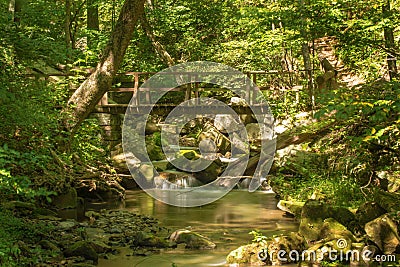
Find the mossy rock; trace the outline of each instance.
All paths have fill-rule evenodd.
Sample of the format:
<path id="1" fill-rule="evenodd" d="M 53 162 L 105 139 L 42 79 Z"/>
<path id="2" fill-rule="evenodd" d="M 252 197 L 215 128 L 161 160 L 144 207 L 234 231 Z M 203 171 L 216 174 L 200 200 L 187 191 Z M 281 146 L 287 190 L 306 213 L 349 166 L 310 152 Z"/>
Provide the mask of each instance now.
<path id="1" fill-rule="evenodd" d="M 292 262 L 291 258 L 286 255 L 284 256 L 287 261 L 282 261 L 278 256 L 281 250 L 287 252 L 294 251 L 302 251 L 306 248 L 306 244 L 304 238 L 300 234 L 292 232 L 289 236 L 280 236 L 275 238 L 268 242 L 267 248 L 269 259 L 265 262 L 271 265 L 281 265 L 285 263 Z"/>
<path id="2" fill-rule="evenodd" d="M 352 233 L 343 225 L 338 222 L 332 218 L 326 218 L 320 230 L 319 240 L 329 240 L 333 241 L 332 245 L 334 249 L 340 251 L 340 250 L 347 251 L 351 249 L 352 243 L 356 241 L 356 240 Z"/>
<path id="3" fill-rule="evenodd" d="M 207 238 L 197 233 L 184 229 L 182 230 L 178 230 L 171 234 L 170 239 L 170 241 L 177 243 L 177 244 L 184 243 L 186 244 L 186 248 L 197 249 L 212 249 L 216 247 L 215 243 L 214 243 Z"/>
<path id="4" fill-rule="evenodd" d="M 374 199 L 376 203 L 377 203 L 388 212 L 395 212 L 400 211 L 400 204 L 399 206 L 400 200 L 400 194 L 398 193 L 392 193 L 386 192 L 382 190 L 377 190 L 374 194 Z"/>
<path id="5" fill-rule="evenodd" d="M 356 220 L 354 214 L 346 208 L 328 205 L 315 200 L 308 200 L 302 208 L 300 224 L 299 229 L 299 233 L 305 237 L 307 241 L 316 241 L 319 237 L 319 232 L 323 224 L 325 219 L 332 218 L 347 228 L 353 228 L 353 225 Z"/>
<path id="6" fill-rule="evenodd" d="M 375 202 L 367 202 L 365 203 L 364 203 L 357 209 L 356 216 L 357 221 L 363 226 L 367 223 L 381 216 L 386 213 L 386 210 L 381 207 L 380 205 Z"/>
<path id="7" fill-rule="evenodd" d="M 52 202 L 54 205 L 56 207 L 60 209 L 73 209 L 77 207 L 77 192 L 74 187 L 69 187 L 66 191 L 59 194 L 58 195 L 53 197 Z"/>
<path id="8" fill-rule="evenodd" d="M 95 263 L 99 262 L 98 261 L 98 255 L 94 248 L 92 243 L 87 241 L 78 241 L 72 245 L 64 251 L 64 255 L 67 257 L 81 256 L 87 260 L 91 260 Z"/>
<path id="9" fill-rule="evenodd" d="M 259 253 L 263 251 L 264 248 L 265 250 L 265 246 L 260 244 L 261 243 L 253 243 L 251 244 L 245 245 L 238 248 L 230 252 L 226 258 L 226 263 L 229 264 L 240 264 L 261 265 L 265 265 L 265 264 L 259 257 Z"/>
<path id="10" fill-rule="evenodd" d="M 399 229 L 398 231 L 399 226 L 395 221 L 388 213 L 377 218 L 370 222 L 365 225 L 365 231 L 370 239 L 376 244 L 383 253 L 387 254 L 391 254 L 395 253 L 400 254 L 400 244 Z"/>
<path id="11" fill-rule="evenodd" d="M 151 233 L 147 233 L 147 232 L 142 231 L 137 233 L 134 240 L 134 244 L 138 246 L 151 247 L 161 248 L 165 248 L 169 246 L 169 243 L 163 238 L 155 235 Z"/>
<path id="12" fill-rule="evenodd" d="M 297 217 L 300 217 L 302 211 L 303 205 L 304 207 L 305 202 L 295 201 L 290 201 L 280 200 L 277 205 L 277 207 L 281 210 L 293 215 Z"/>

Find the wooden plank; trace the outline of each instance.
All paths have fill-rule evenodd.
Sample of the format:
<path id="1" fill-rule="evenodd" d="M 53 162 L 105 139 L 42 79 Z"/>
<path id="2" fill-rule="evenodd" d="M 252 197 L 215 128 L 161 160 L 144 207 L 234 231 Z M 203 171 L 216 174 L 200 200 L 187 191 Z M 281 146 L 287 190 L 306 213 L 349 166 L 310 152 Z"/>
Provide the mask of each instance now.
<path id="1" fill-rule="evenodd" d="M 149 105 L 144 104 L 137 106 L 122 104 L 110 104 L 105 106 L 96 106 L 94 112 L 106 113 L 115 114 L 124 114 L 129 106 L 130 112 L 133 114 L 146 114 L 150 109 L 153 114 L 163 115 L 167 114 L 173 110 L 177 106 L 173 104 L 159 104 L 155 106 Z M 194 105 L 192 106 L 186 106 L 179 108 L 186 114 L 224 114 L 226 111 L 226 105 L 218 105 L 206 106 Z M 268 114 L 269 110 L 265 105 L 253 105 L 251 108 L 247 106 L 229 106 L 238 114 L 251 114 L 253 110 L 257 114 Z"/>
<path id="2" fill-rule="evenodd" d="M 111 92 L 135 92 L 137 89 L 133 87 L 122 87 L 120 88 L 112 88 L 108 91 Z"/>

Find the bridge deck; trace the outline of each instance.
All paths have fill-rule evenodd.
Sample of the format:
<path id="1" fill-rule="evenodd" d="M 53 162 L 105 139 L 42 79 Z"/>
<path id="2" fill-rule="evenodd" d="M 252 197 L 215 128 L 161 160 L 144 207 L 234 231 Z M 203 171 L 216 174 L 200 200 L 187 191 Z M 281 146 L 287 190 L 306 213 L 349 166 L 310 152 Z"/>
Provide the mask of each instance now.
<path id="1" fill-rule="evenodd" d="M 148 114 L 150 109 L 154 115 L 164 115 L 169 113 L 178 106 L 171 104 L 158 104 L 153 107 L 149 105 L 142 104 L 138 106 L 134 106 L 125 104 L 108 104 L 106 105 L 96 106 L 94 112 L 97 113 L 122 114 L 125 114 L 129 105 L 129 111 L 135 114 Z M 180 110 L 187 114 L 227 114 L 227 106 L 206 105 L 194 105 L 192 106 L 180 106 Z M 237 114 L 267 114 L 268 108 L 264 105 L 252 105 L 252 107 L 246 106 L 233 105 L 229 107 Z"/>

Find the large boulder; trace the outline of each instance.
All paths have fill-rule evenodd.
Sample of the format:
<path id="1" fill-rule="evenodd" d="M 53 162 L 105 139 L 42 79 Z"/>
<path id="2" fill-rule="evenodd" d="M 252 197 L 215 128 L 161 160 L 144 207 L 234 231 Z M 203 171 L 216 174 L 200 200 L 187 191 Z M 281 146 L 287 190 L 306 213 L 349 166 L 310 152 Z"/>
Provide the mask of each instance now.
<path id="1" fill-rule="evenodd" d="M 318 240 L 320 235 L 320 230 L 323 224 L 325 219 L 332 218 L 347 228 L 353 228 L 355 220 L 354 214 L 350 212 L 347 208 L 328 205 L 320 202 L 316 200 L 308 200 L 302 208 L 300 225 L 299 228 L 299 233 L 303 235 L 308 242 Z"/>
<path id="2" fill-rule="evenodd" d="M 228 114 L 217 114 L 214 120 L 214 125 L 218 131 L 226 133 L 229 132 L 234 132 L 240 130 L 240 121 L 235 118 L 235 116 Z"/>
<path id="3" fill-rule="evenodd" d="M 279 209 L 285 212 L 293 215 L 297 217 L 300 217 L 302 211 L 303 205 L 304 207 L 305 202 L 295 201 L 290 201 L 280 200 L 277 205 L 278 209 Z"/>
<path id="4" fill-rule="evenodd" d="M 298 259 L 289 252 L 296 251 L 300 252 L 306 249 L 305 239 L 299 234 L 293 232 L 286 236 L 280 236 L 276 237 L 271 240 L 264 240 L 239 247 L 239 248 L 230 252 L 226 259 L 228 264 L 240 264 L 261 265 L 281 265 L 285 263 L 296 262 Z"/>
<path id="5" fill-rule="evenodd" d="M 60 193 L 56 196 L 54 196 L 52 202 L 55 207 L 59 209 L 72 209 L 77 208 L 77 191 L 72 187 L 68 187 L 64 192 Z"/>
<path id="6" fill-rule="evenodd" d="M 217 151 L 223 154 L 231 150 L 231 144 L 229 138 L 228 138 L 214 127 L 210 127 L 204 131 L 199 135 L 198 139 L 198 143 L 200 143 L 208 139 L 213 141 L 217 147 Z"/>
<path id="7" fill-rule="evenodd" d="M 370 239 L 376 244 L 383 253 L 387 254 L 400 253 L 400 240 L 398 226 L 391 216 L 386 214 L 377 218 L 370 222 L 365 225 L 365 231 Z"/>
<path id="8" fill-rule="evenodd" d="M 95 263 L 99 262 L 98 261 L 98 255 L 93 246 L 91 242 L 85 241 L 79 241 L 72 245 L 64 251 L 64 255 L 67 257 L 71 257 L 78 256 L 85 258 L 87 260 L 91 260 Z"/>
<path id="9" fill-rule="evenodd" d="M 172 233 L 169 240 L 178 244 L 183 243 L 186 245 L 186 248 L 195 249 L 214 249 L 217 245 L 214 243 L 206 237 L 203 236 L 199 234 L 186 229 L 181 229 Z"/>
<path id="10" fill-rule="evenodd" d="M 258 265 L 265 265 L 264 261 L 262 260 L 264 255 L 263 254 L 266 249 L 264 245 L 260 243 L 254 243 L 246 245 L 245 245 L 238 248 L 234 250 L 229 253 L 226 259 L 226 263 L 234 265 L 235 264 L 248 264 L 257 266 Z"/>
<path id="11" fill-rule="evenodd" d="M 356 218 L 360 224 L 360 225 L 364 226 L 367 223 L 381 216 L 386 213 L 386 210 L 381 207 L 380 205 L 375 202 L 367 202 L 360 205 L 360 206 L 357 210 L 356 214 Z"/>
<path id="12" fill-rule="evenodd" d="M 330 241 L 335 241 L 331 242 L 334 249 L 339 251 L 342 250 L 346 252 L 351 249 L 352 243 L 356 241 L 355 237 L 353 235 L 346 227 L 338 222 L 332 218 L 326 218 L 323 223 L 319 233 L 319 240 Z"/>
<path id="13" fill-rule="evenodd" d="M 398 193 L 394 193 L 386 192 L 382 190 L 377 190 L 374 194 L 374 198 L 377 203 L 388 212 L 395 212 L 400 211 L 400 204 L 399 206 L 400 200 L 400 194 Z"/>

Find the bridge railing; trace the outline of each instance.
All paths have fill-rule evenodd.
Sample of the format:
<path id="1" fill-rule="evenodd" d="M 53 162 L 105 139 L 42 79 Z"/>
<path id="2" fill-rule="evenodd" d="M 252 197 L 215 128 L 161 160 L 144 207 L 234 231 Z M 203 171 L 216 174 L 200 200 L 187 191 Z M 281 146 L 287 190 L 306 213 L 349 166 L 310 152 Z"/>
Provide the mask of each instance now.
<path id="1" fill-rule="evenodd" d="M 151 93 L 153 90 L 174 92 L 181 92 L 179 96 L 183 100 L 187 100 L 193 97 L 198 97 L 202 92 L 209 91 L 219 92 L 227 89 L 215 87 L 208 84 L 193 82 L 188 83 L 187 85 L 175 88 L 166 87 L 154 88 L 147 88 L 141 87 L 144 82 L 158 72 L 127 72 L 117 74 L 112 87 L 107 91 L 99 102 L 97 107 L 109 107 L 117 105 L 127 105 L 133 97 L 134 104 L 138 106 L 151 102 Z M 275 70 L 259 70 L 255 71 L 242 71 L 252 80 L 265 95 L 271 103 L 278 101 L 286 102 L 289 95 L 292 101 L 299 104 L 301 93 L 307 85 L 307 70 L 293 70 L 289 71 Z M 30 74 L 26 75 L 33 77 L 40 78 L 47 80 L 51 77 L 74 77 L 80 80 L 85 79 L 91 72 L 75 74 L 77 73 Z M 171 73 L 164 73 L 167 75 L 187 75 L 186 81 L 195 81 L 198 77 L 199 73 Z M 245 95 L 245 100 L 249 103 L 253 102 L 252 94 L 248 91 Z"/>
<path id="2" fill-rule="evenodd" d="M 226 89 L 216 87 L 209 84 L 196 82 L 199 73 L 182 72 L 180 73 L 163 73 L 163 75 L 174 75 L 176 79 L 183 75 L 185 76 L 185 80 L 190 82 L 184 86 L 173 88 L 167 86 L 155 88 L 146 88 L 141 85 L 156 72 L 127 72 L 117 75 L 113 87 L 107 92 L 99 103 L 99 106 L 107 106 L 119 104 L 127 104 L 129 99 L 133 97 L 135 105 L 139 106 L 151 102 L 152 91 L 156 91 L 183 92 L 182 96 L 184 96 L 182 100 L 187 100 L 194 96 L 197 97 L 203 92 L 208 91 L 229 91 Z M 268 70 L 270 71 L 246 71 L 244 72 L 265 94 L 269 99 L 276 100 L 282 100 L 288 95 L 293 93 L 296 102 L 300 102 L 300 93 L 307 83 L 306 70 L 286 71 Z M 250 103 L 254 102 L 253 101 L 249 86 L 244 99 Z M 128 97 L 122 97 L 122 94 L 128 95 Z M 119 99 L 125 99 L 125 101 L 119 102 Z M 208 73 L 201 73 L 202 76 Z M 209 74 L 218 74 L 211 72 Z"/>

